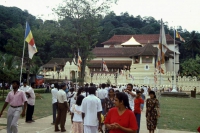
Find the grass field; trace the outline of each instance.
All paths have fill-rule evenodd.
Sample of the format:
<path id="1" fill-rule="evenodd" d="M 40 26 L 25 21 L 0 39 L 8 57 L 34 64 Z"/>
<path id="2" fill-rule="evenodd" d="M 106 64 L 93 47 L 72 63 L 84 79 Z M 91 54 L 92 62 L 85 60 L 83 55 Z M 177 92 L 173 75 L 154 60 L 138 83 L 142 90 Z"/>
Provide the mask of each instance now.
<path id="1" fill-rule="evenodd" d="M 200 125 L 200 96 L 198 95 L 197 94 L 197 99 L 191 98 L 177 98 L 161 97 L 160 100 L 161 116 L 159 119 L 158 124 L 158 128 L 161 129 L 181 130 L 187 131 L 191 131 L 196 132 L 197 129 Z"/>
<path id="2" fill-rule="evenodd" d="M 44 93 L 39 95 L 43 96 L 42 97 L 42 99 L 38 99 L 37 97 L 35 104 L 35 108 L 34 112 L 33 119 L 37 119 L 51 115 L 52 115 L 52 102 L 51 97 L 52 99 L 51 93 Z M 4 102 L 2 101 L 0 101 L 0 110 L 2 109 Z M 3 115 L 3 117 L 6 117 L 7 113 L 7 109 L 5 109 Z"/>

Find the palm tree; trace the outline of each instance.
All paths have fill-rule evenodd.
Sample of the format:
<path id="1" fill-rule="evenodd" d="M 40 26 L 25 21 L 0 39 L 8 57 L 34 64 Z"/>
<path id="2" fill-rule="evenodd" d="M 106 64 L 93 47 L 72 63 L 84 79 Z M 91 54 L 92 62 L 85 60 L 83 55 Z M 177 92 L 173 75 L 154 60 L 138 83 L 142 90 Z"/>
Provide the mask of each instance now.
<path id="1" fill-rule="evenodd" d="M 200 38 L 198 34 L 194 31 L 192 31 L 190 35 L 189 40 L 184 44 L 186 44 L 186 48 L 189 50 L 192 50 L 192 57 L 195 58 L 194 50 L 195 51 L 196 51 L 200 50 Z"/>
<path id="2" fill-rule="evenodd" d="M 19 66 L 19 62 L 16 56 L 14 56 L 6 54 L 1 54 L 0 61 L 0 78 L 3 82 L 4 80 L 4 83 L 9 83 L 13 80 L 19 79 L 19 74 L 20 72 L 18 68 Z M 4 97 L 4 86 L 3 88 L 3 99 Z"/>

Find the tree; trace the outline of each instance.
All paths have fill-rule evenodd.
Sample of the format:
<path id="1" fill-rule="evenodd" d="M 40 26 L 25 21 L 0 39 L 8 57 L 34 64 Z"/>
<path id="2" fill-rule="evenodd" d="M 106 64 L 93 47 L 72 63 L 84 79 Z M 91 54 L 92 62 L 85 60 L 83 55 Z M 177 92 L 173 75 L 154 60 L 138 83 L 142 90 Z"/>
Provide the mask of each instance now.
<path id="1" fill-rule="evenodd" d="M 195 59 L 191 58 L 184 61 L 181 65 L 181 73 L 185 76 L 195 76 L 199 77 L 200 75 L 200 70 L 199 72 L 200 64 L 200 56 L 197 55 Z"/>
<path id="2" fill-rule="evenodd" d="M 92 56 L 91 50 L 94 48 L 97 43 L 99 34 L 102 29 L 99 25 L 100 25 L 100 21 L 102 18 L 103 13 L 107 13 L 112 4 L 117 2 L 117 0 L 108 0 L 101 2 L 103 1 L 97 0 L 63 0 L 63 3 L 58 8 L 53 10 L 57 13 L 58 17 L 59 16 L 60 20 L 59 20 L 61 33 L 63 37 L 63 41 L 68 43 L 70 46 L 71 54 L 69 55 L 73 58 L 78 54 L 78 48 L 82 59 L 81 70 L 80 76 L 83 80 L 84 76 L 85 68 L 87 59 L 90 60 Z"/>
<path id="3" fill-rule="evenodd" d="M 116 34 L 117 35 L 132 35 L 136 33 L 135 30 L 130 27 L 129 28 L 123 27 L 118 27 L 120 28 L 116 28 L 110 31 L 108 37 L 109 35 L 109 38 Z"/>
<path id="4" fill-rule="evenodd" d="M 17 26 L 18 25 L 22 25 L 22 27 L 25 27 L 25 23 L 27 20 L 31 22 L 30 23 L 31 25 L 35 23 L 35 16 L 32 15 L 27 12 L 29 11 L 23 11 L 19 8 L 15 7 L 7 7 L 0 5 L 0 21 L 1 19 L 0 28 L 0 32 L 1 30 L 0 37 L 0 50 L 4 52 L 6 52 L 5 48 L 3 47 L 7 44 L 7 40 L 11 38 L 10 37 L 7 33 L 6 31 L 11 28 L 13 28 Z M 22 34 L 23 37 L 24 33 L 24 31 Z"/>
<path id="5" fill-rule="evenodd" d="M 1 52 L 0 57 L 0 80 L 3 81 L 3 99 L 4 97 L 4 88 L 5 90 L 4 85 L 6 83 L 11 83 L 12 80 L 16 80 L 19 79 L 20 70 L 19 67 L 20 66 L 19 63 L 19 58 L 18 58 L 15 56 L 10 55 L 6 54 L 2 54 Z"/>
<path id="6" fill-rule="evenodd" d="M 198 34 L 194 31 L 192 31 L 190 35 L 189 40 L 187 40 L 186 44 L 185 42 L 186 47 L 188 50 L 192 50 L 192 57 L 195 58 L 195 53 L 194 55 L 195 52 L 200 50 L 200 35 Z"/>

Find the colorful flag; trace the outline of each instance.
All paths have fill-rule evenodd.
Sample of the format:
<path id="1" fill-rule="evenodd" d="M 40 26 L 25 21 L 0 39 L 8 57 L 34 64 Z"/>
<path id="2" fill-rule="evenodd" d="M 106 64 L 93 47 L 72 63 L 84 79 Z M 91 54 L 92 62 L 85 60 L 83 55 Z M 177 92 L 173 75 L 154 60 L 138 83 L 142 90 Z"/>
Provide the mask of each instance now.
<path id="1" fill-rule="evenodd" d="M 78 52 L 78 71 L 81 71 L 81 66 L 82 60 L 80 55 L 79 54 L 79 50 Z"/>
<path id="2" fill-rule="evenodd" d="M 177 38 L 181 39 L 179 40 L 185 42 L 184 38 L 182 38 L 178 32 L 178 31 L 175 30 L 176 39 Z"/>
<path id="3" fill-rule="evenodd" d="M 102 57 L 102 59 L 103 71 L 105 71 L 109 72 L 108 68 L 107 67 L 106 63 L 103 59 Z"/>
<path id="4" fill-rule="evenodd" d="M 25 40 L 28 44 L 29 57 L 31 60 L 33 56 L 36 52 L 37 54 L 37 49 L 35 43 L 32 33 L 30 29 L 30 27 L 27 21 L 26 23 L 25 38 Z"/>
<path id="5" fill-rule="evenodd" d="M 161 22 L 161 26 L 160 31 L 159 44 L 158 49 L 157 62 L 156 64 L 157 68 L 159 71 L 160 72 L 164 74 L 164 70 L 161 68 L 161 64 L 164 64 L 165 62 L 165 54 L 168 48 L 167 41 L 166 42 L 166 37 L 164 27 L 162 19 Z"/>

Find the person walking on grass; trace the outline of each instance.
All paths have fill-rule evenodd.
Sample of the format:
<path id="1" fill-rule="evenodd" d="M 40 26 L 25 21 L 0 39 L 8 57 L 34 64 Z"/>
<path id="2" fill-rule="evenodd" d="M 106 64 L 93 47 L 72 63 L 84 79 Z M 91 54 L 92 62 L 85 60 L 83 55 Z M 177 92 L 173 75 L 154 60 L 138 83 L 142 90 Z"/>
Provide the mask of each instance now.
<path id="1" fill-rule="evenodd" d="M 84 133 L 98 133 L 98 129 L 101 130 L 102 130 L 101 121 L 101 116 L 102 108 L 100 99 L 95 96 L 96 88 L 94 87 L 89 87 L 88 90 L 89 91 L 89 95 L 85 98 L 83 99 L 81 107 L 82 116 L 84 123 Z"/>
<path id="2" fill-rule="evenodd" d="M 150 91 L 149 93 L 150 99 L 149 97 L 146 101 L 146 116 L 147 128 L 149 131 L 149 133 L 154 133 L 154 129 L 155 130 L 157 125 L 157 121 L 158 117 L 160 117 L 159 102 L 156 98 L 155 92 L 154 91 Z"/>
<path id="3" fill-rule="evenodd" d="M 33 117 L 34 109 L 35 101 L 35 97 L 34 88 L 36 87 L 36 83 L 34 82 L 31 83 L 31 87 L 29 87 L 29 89 L 25 92 L 27 96 L 27 104 L 28 102 L 27 106 L 26 117 L 26 121 L 27 123 L 36 122 L 31 118 Z"/>
<path id="4" fill-rule="evenodd" d="M 141 92 L 140 91 L 136 91 L 136 97 L 134 101 L 134 112 L 137 122 L 138 128 L 137 133 L 139 133 L 140 129 L 140 125 L 141 115 L 141 104 L 144 104 L 144 101 L 141 97 Z"/>
<path id="5" fill-rule="evenodd" d="M 58 90 L 58 86 L 57 82 L 54 86 L 54 84 L 51 85 L 52 89 L 51 91 L 52 97 L 52 103 L 53 117 L 53 122 L 50 124 L 55 125 L 56 118 L 57 106 L 57 96 Z"/>
<path id="6" fill-rule="evenodd" d="M 66 88 L 66 84 L 64 83 L 62 83 L 59 90 L 57 94 L 58 106 L 58 112 L 55 125 L 55 132 L 56 132 L 60 131 L 59 127 L 58 129 L 58 124 L 60 124 L 61 131 L 62 132 L 66 132 L 65 126 L 67 111 L 69 108 L 67 101 L 66 93 L 65 92 Z"/>
<path id="7" fill-rule="evenodd" d="M 71 133 L 83 133 L 83 122 L 81 108 L 82 101 L 84 98 L 84 96 L 82 95 L 80 95 L 77 97 L 76 104 L 73 104 L 70 110 L 72 112 L 71 117 L 72 126 L 71 129 Z"/>
<path id="8" fill-rule="evenodd" d="M 15 80 L 16 81 L 12 81 L 13 90 L 9 92 L 7 96 L 3 107 L 0 113 L 0 117 L 2 116 L 3 112 L 9 103 L 9 105 L 10 105 L 8 109 L 7 120 L 7 133 L 18 133 L 17 123 L 19 118 L 20 118 L 20 113 L 23 118 L 25 115 L 26 108 L 27 104 L 27 99 L 25 93 L 25 92 L 18 90 L 20 85 L 20 82 Z M 23 111 L 22 109 L 22 105 L 24 105 Z"/>
<path id="9" fill-rule="evenodd" d="M 23 87 L 22 85 L 19 89 L 25 92 L 29 89 L 29 86 L 27 85 L 27 81 L 23 81 Z"/>

